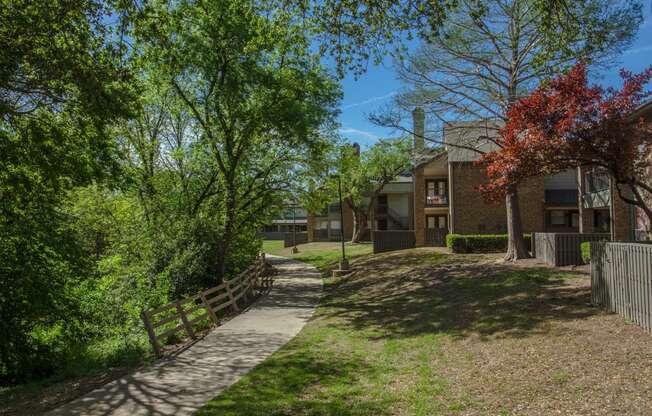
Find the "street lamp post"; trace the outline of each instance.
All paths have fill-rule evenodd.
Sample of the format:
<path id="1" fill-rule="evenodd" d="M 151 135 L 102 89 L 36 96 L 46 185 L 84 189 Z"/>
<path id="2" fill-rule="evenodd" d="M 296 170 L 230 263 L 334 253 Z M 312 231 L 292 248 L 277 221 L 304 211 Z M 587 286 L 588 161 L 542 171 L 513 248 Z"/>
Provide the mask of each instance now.
<path id="1" fill-rule="evenodd" d="M 343 205 L 341 185 L 341 176 L 337 174 L 338 182 L 338 194 L 339 198 L 340 218 L 340 227 L 341 247 L 342 257 L 340 263 L 340 270 L 343 271 L 348 270 L 349 268 L 348 260 L 346 258 L 344 236 L 343 230 L 344 224 L 343 209 Z"/>
<path id="2" fill-rule="evenodd" d="M 293 219 L 293 223 L 292 227 L 293 231 L 293 247 L 292 251 L 294 255 L 295 254 L 299 252 L 296 242 L 296 203 L 292 203 Z"/>

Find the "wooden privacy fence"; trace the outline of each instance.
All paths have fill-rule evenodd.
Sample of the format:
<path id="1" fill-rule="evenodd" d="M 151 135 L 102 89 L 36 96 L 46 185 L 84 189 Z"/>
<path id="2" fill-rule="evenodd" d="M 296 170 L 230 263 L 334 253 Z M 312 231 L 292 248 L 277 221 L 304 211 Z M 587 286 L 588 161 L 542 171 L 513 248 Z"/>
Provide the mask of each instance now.
<path id="1" fill-rule="evenodd" d="M 307 232 L 297 232 L 295 236 L 292 232 L 288 233 L 284 233 L 284 246 L 285 248 L 294 246 L 295 239 L 296 237 L 296 244 L 304 244 L 308 242 L 308 237 Z"/>
<path id="2" fill-rule="evenodd" d="M 209 320 L 214 324 L 219 324 L 218 313 L 230 307 L 235 313 L 240 311 L 239 299 L 248 302 L 248 297 L 254 295 L 256 290 L 260 293 L 270 287 L 272 283 L 271 277 L 264 275 L 265 267 L 265 257 L 263 253 L 256 259 L 255 263 L 235 277 L 217 286 L 210 288 L 192 296 L 149 310 L 141 311 L 141 317 L 153 348 L 157 356 L 161 355 L 161 340 L 175 335 L 180 332 L 193 339 L 196 338 L 195 328 L 199 322 Z"/>
<path id="3" fill-rule="evenodd" d="M 373 231 L 373 252 L 375 253 L 414 248 L 415 246 L 415 236 L 414 231 L 402 230 L 388 230 L 384 231 Z"/>
<path id="4" fill-rule="evenodd" d="M 595 233 L 591 234 L 585 233 L 533 233 L 532 240 L 533 248 L 532 250 L 535 257 L 542 260 L 548 264 L 554 266 L 578 265 L 583 263 L 581 256 L 581 243 L 584 242 L 604 241 L 610 239 L 610 234 L 606 233 Z"/>
<path id="5" fill-rule="evenodd" d="M 328 229 L 314 229 L 313 232 L 313 240 L 316 241 L 329 241 L 329 234 Z"/>
<path id="6" fill-rule="evenodd" d="M 591 244 L 591 300 L 594 305 L 598 305 L 611 312 L 617 313 L 634 322 L 648 331 L 652 331 L 652 246 L 647 244 L 623 243 L 611 243 L 601 242 Z"/>

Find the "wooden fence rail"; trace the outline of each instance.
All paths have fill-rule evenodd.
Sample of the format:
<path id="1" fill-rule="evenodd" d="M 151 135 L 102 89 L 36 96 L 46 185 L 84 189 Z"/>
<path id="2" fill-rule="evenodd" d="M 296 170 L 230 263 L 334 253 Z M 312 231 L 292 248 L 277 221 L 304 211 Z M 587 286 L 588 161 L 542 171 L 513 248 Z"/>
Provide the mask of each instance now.
<path id="1" fill-rule="evenodd" d="M 652 331 L 652 245 L 631 243 L 609 243 L 601 242 L 591 244 L 591 300 L 594 305 L 598 305 L 611 312 L 620 314 L 648 331 Z"/>
<path id="2" fill-rule="evenodd" d="M 214 324 L 219 324 L 218 313 L 228 308 L 236 312 L 241 311 L 238 302 L 242 298 L 246 303 L 249 297 L 266 290 L 271 286 L 272 280 L 270 276 L 265 276 L 265 257 L 263 252 L 251 266 L 233 278 L 217 286 L 210 288 L 192 296 L 149 310 L 141 311 L 141 317 L 153 348 L 157 356 L 161 356 L 162 348 L 161 341 L 180 332 L 184 332 L 189 338 L 196 339 L 195 326 L 200 322 L 208 319 Z"/>

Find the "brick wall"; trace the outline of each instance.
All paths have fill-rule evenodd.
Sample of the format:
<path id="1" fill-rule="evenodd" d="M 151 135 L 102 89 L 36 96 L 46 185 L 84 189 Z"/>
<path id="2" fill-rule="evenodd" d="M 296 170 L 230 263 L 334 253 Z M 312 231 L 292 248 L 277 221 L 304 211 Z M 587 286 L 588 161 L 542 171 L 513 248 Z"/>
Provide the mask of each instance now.
<path id="1" fill-rule="evenodd" d="M 488 181 L 483 167 L 477 166 L 472 163 L 462 162 L 455 162 L 450 165 L 453 210 L 452 233 L 503 233 L 507 232 L 505 203 L 486 203 L 477 189 L 478 185 Z M 524 232 L 542 231 L 544 227 L 544 192 L 543 177 L 529 180 L 519 187 L 519 199 L 523 224 Z"/>
<path id="2" fill-rule="evenodd" d="M 611 197 L 612 205 L 611 218 L 612 216 L 611 226 L 613 227 L 612 238 L 615 241 L 628 241 L 632 240 L 631 232 L 633 228 L 631 213 L 629 204 L 625 203 L 619 196 L 615 186 L 613 186 Z"/>

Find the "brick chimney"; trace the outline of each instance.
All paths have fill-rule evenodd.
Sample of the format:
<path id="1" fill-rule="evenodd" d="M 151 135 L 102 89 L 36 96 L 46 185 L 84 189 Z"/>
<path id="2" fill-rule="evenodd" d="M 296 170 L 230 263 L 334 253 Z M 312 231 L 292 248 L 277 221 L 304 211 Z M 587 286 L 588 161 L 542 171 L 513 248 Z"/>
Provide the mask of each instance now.
<path id="1" fill-rule="evenodd" d="M 360 156 L 360 145 L 356 142 L 355 141 L 352 145 L 352 146 L 354 149 L 356 156 Z"/>
<path id="2" fill-rule="evenodd" d="M 424 110 L 420 107 L 415 107 L 412 113 L 413 121 L 413 127 L 414 147 L 417 152 L 423 150 L 425 146 L 425 134 L 424 130 L 425 120 L 425 115 Z"/>

